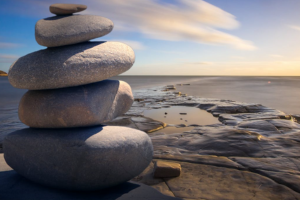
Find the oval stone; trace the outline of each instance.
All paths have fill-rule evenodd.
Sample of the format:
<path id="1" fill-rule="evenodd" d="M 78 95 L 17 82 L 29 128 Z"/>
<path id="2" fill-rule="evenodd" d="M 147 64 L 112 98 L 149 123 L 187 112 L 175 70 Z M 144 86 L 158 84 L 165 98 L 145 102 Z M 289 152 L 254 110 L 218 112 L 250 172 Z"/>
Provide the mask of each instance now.
<path id="1" fill-rule="evenodd" d="M 129 110 L 134 100 L 130 86 L 126 82 L 114 80 L 106 80 L 100 82 L 81 86 L 52 90 L 28 91 L 22 98 L 19 105 L 19 119 L 25 124 L 31 127 L 38 128 L 61 128 L 78 127 L 98 125 L 110 121 L 123 114 Z"/>
<path id="2" fill-rule="evenodd" d="M 51 4 L 49 8 L 50 12 L 57 15 L 65 15 L 72 14 L 78 12 L 80 12 L 87 9 L 87 7 L 86 5 L 76 4 Z"/>
<path id="3" fill-rule="evenodd" d="M 116 42 L 86 42 L 86 43 L 54 48 L 50 48 L 34 52 L 20 58 L 10 67 L 8 78 L 11 85 L 18 88 L 33 90 L 53 89 L 60 88 L 82 85 L 101 81 L 120 74 L 131 68 L 135 60 L 134 51 L 128 46 L 122 43 Z"/>
<path id="4" fill-rule="evenodd" d="M 40 45 L 50 47 L 55 47 L 67 45 L 74 44 L 87 41 L 96 38 L 103 36 L 111 32 L 113 28 L 113 22 L 106 18 L 100 16 L 86 15 L 71 15 L 69 16 L 55 16 L 40 20 L 36 23 L 35 30 L 35 36 L 36 40 Z"/>
<path id="5" fill-rule="evenodd" d="M 138 130 L 125 127 L 105 126 L 96 126 L 98 127 L 67 129 L 33 129 L 29 128 L 16 131 L 8 135 L 3 142 L 4 154 L 5 159 L 8 165 L 21 175 L 33 181 L 47 186 L 72 190 L 98 190 L 113 186 L 127 181 L 138 175 L 148 166 L 152 159 L 153 149 L 151 140 L 146 133 Z"/>

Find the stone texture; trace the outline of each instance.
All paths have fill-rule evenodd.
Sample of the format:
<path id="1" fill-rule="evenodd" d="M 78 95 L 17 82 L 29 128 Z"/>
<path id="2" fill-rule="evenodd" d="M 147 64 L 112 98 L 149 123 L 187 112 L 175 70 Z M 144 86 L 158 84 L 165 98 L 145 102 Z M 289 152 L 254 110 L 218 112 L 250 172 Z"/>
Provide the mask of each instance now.
<path id="1" fill-rule="evenodd" d="M 172 154 L 169 147 L 166 147 L 165 150 L 166 150 L 164 154 L 157 154 L 153 156 L 153 158 L 158 159 L 173 161 L 194 163 L 207 165 L 211 165 L 221 167 L 232 168 L 242 170 L 246 170 L 247 168 L 233 161 L 226 157 L 222 156 L 207 155 L 191 154 Z M 154 146 L 155 153 L 157 153 L 157 148 Z M 169 152 L 166 151 L 170 150 L 169 151 Z"/>
<path id="2" fill-rule="evenodd" d="M 137 182 L 142 182 L 148 185 L 150 185 L 157 190 L 162 193 L 166 195 L 174 197 L 174 194 L 169 189 L 163 179 L 159 178 L 153 178 L 154 164 L 155 161 L 152 161 L 146 169 L 140 174 L 133 179 L 131 180 Z"/>
<path id="3" fill-rule="evenodd" d="M 100 16 L 86 15 L 73 15 L 69 16 L 57 16 L 44 19 L 40 20 L 36 23 L 35 30 L 35 36 L 36 40 L 40 45 L 48 47 L 55 47 L 67 45 L 74 44 L 87 41 L 96 38 L 101 37 L 111 32 L 113 28 L 113 22 L 106 18 Z"/>
<path id="4" fill-rule="evenodd" d="M 273 180 L 255 173 L 251 172 L 223 167 L 219 167 L 199 164 L 183 162 L 179 162 L 182 167 L 182 171 L 180 177 L 156 179 L 151 176 L 154 170 L 152 166 L 149 171 L 149 167 L 140 175 L 133 180 L 149 185 L 165 194 L 172 193 L 170 195 L 187 200 L 192 199 L 200 199 L 215 200 L 219 199 L 226 200 L 231 200 L 235 199 L 240 200 L 247 200 L 251 199 L 264 200 L 300 199 L 300 194 L 296 192 L 284 185 L 279 184 Z M 163 187 L 163 183 L 167 185 L 167 187 Z"/>
<path id="5" fill-rule="evenodd" d="M 150 118 L 144 117 L 138 117 L 130 116 L 132 117 L 125 116 L 121 116 L 123 117 L 119 117 L 111 121 L 104 123 L 106 125 L 119 126 L 123 126 L 137 129 L 143 131 L 147 133 L 151 133 L 164 128 L 165 126 L 166 128 L 166 124 L 162 122 L 154 120 Z"/>
<path id="6" fill-rule="evenodd" d="M 28 91 L 22 98 L 19 105 L 19 117 L 22 122 L 27 125 L 36 128 L 61 128 L 80 127 L 98 125 L 112 120 L 128 111 L 132 104 L 133 98 L 130 86 L 126 82 L 114 80 L 106 80 L 99 82 L 81 86 L 60 89 L 50 90 Z"/>
<path id="7" fill-rule="evenodd" d="M 135 60 L 134 52 L 130 47 L 124 44 L 116 42 L 87 42 L 80 44 L 55 48 L 50 48 L 31 53 L 18 59 L 10 68 L 8 77 L 11 85 L 18 88 L 33 90 L 53 89 L 60 88 L 82 85 L 100 81 L 120 74 L 131 68 Z"/>
<path id="8" fill-rule="evenodd" d="M 154 175 L 152 175 L 156 178 L 167 178 L 180 176 L 181 170 L 181 165 L 178 163 L 162 161 L 158 160 L 155 164 L 154 171 Z"/>
<path id="9" fill-rule="evenodd" d="M 181 175 L 172 179 L 166 178 L 153 178 L 155 160 L 140 174 L 133 179 L 151 186 L 165 194 L 178 197 L 186 200 L 197 199 L 276 199 L 300 199 L 300 163 L 299 154 L 300 130 L 298 124 L 292 121 L 298 115 L 287 115 L 281 111 L 263 106 L 259 104 L 251 104 L 229 100 L 193 97 L 176 96 L 171 92 L 162 92 L 162 86 L 148 89 L 134 91 L 135 98 L 142 100 L 135 101 L 130 109 L 122 118 L 114 120 L 115 125 L 133 126 L 139 128 L 153 123 L 143 118 L 143 112 L 154 107 L 166 107 L 175 105 L 197 107 L 206 110 L 210 110 L 213 115 L 219 115 L 219 120 L 223 124 L 204 125 L 198 125 L 192 130 L 186 131 L 174 128 L 175 132 L 163 133 L 167 128 L 149 134 L 153 142 L 154 152 L 153 158 L 163 160 L 180 163 L 182 167 Z M 20 122 L 16 119 L 7 124 L 7 129 L 4 130 L 4 134 L 14 131 L 17 124 L 20 129 Z M 143 123 L 143 126 L 137 126 L 136 123 Z M 3 136 L 3 129 L 0 133 Z"/>
<path id="10" fill-rule="evenodd" d="M 98 190 L 117 185 L 131 179 L 139 174 L 148 166 L 152 159 L 153 150 L 151 141 L 147 134 L 138 130 L 123 127 L 103 126 L 95 126 L 97 127 L 69 129 L 23 129 L 12 133 L 7 136 L 4 141 L 4 157 L 8 165 L 21 175 L 35 182 L 52 187 L 73 190 Z"/>
<path id="11" fill-rule="evenodd" d="M 236 129 L 228 126 L 218 127 L 209 127 L 206 126 L 202 127 L 197 127 L 189 133 L 177 133 L 151 137 L 154 147 L 155 155 L 162 155 L 167 154 L 178 155 L 189 155 L 193 154 L 208 155 L 231 157 L 274 157 L 297 157 L 300 150 L 299 142 L 289 139 L 280 137 L 282 134 L 270 137 L 264 136 L 256 132 Z"/>
<path id="12" fill-rule="evenodd" d="M 298 123 L 300 123 L 300 114 L 295 114 L 297 115 L 292 115 L 293 120 Z"/>
<path id="13" fill-rule="evenodd" d="M 72 14 L 78 12 L 82 12 L 80 11 L 86 10 L 87 6 L 86 5 L 76 4 L 51 4 L 49 8 L 50 12 L 57 15 L 65 15 Z"/>
<path id="14" fill-rule="evenodd" d="M 185 132 L 164 134 L 150 134 L 154 149 L 154 158 L 179 162 L 182 167 L 181 175 L 172 179 L 164 178 L 153 178 L 154 168 L 146 170 L 134 179 L 151 186 L 166 194 L 187 200 L 192 199 L 273 199 L 299 199 L 300 188 L 299 151 L 300 133 L 299 124 L 294 122 L 295 117 L 287 115 L 280 111 L 257 104 L 252 104 L 227 100 L 193 97 L 190 101 L 188 97 L 177 97 L 171 92 L 162 92 L 158 89 L 156 93 L 153 89 L 135 93 L 135 98 L 144 99 L 142 103 L 137 101 L 125 115 L 138 114 L 145 109 L 151 109 L 156 106 L 164 107 L 169 105 L 194 106 L 210 111 L 212 115 L 219 115 L 219 120 L 222 124 L 196 126 L 193 130 Z M 158 132 L 164 132 L 164 128 Z"/>
<path id="15" fill-rule="evenodd" d="M 103 190 L 87 192 L 87 191 L 79 192 L 81 191 L 73 191 L 57 189 L 49 187 L 46 187 L 40 184 L 35 183 L 18 174 L 7 165 L 5 161 L 2 153 L 0 153 L 0 200 L 33 200 L 37 199 L 50 200 L 83 200 L 81 199 L 88 200 L 102 199 L 109 200 L 147 200 L 151 199 L 168 200 L 179 200 L 178 198 L 170 197 L 164 195 L 157 191 L 151 187 L 143 184 L 131 181 L 119 185 L 115 187 L 110 188 Z"/>

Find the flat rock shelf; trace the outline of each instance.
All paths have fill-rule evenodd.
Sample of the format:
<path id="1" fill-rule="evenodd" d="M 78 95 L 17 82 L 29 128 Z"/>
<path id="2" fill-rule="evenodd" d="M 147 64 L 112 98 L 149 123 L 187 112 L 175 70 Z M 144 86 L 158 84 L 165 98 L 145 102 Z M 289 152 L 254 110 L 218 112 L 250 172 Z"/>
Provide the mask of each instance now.
<path id="1" fill-rule="evenodd" d="M 300 161 L 299 157 L 300 147 L 300 124 L 296 123 L 297 115 L 292 116 L 275 109 L 258 104 L 239 102 L 229 100 L 204 98 L 178 94 L 163 88 L 152 88 L 152 89 L 134 92 L 136 100 L 131 108 L 125 115 L 130 118 L 140 116 L 154 109 L 166 108 L 170 106 L 182 106 L 199 108 L 218 118 L 219 123 L 206 125 L 194 124 L 191 130 L 179 131 L 172 133 L 164 133 L 164 129 L 149 133 L 154 147 L 154 160 L 145 171 L 133 180 L 152 186 L 164 194 L 184 199 L 266 199 L 300 199 Z M 181 164 L 182 170 L 180 177 L 159 179 L 153 177 L 154 164 L 156 160 L 166 160 Z M 180 115 L 184 118 L 188 116 L 188 111 L 186 115 Z M 178 123 L 174 127 L 180 127 Z"/>
<path id="2" fill-rule="evenodd" d="M 248 103 L 219 99 L 212 99 L 175 94 L 164 87 L 157 87 L 152 89 L 134 91 L 135 100 L 129 111 L 112 121 L 106 124 L 109 125 L 130 127 L 147 132 L 151 139 L 154 150 L 154 158 L 148 167 L 139 175 L 132 180 L 152 187 L 166 195 L 182 199 L 237 199 L 241 200 L 248 199 L 300 199 L 300 161 L 299 157 L 300 147 L 300 124 L 295 120 L 299 119 L 298 115 L 289 115 L 278 110 L 258 104 Z M 218 119 L 215 123 L 203 125 L 199 124 L 190 124 L 186 128 L 178 124 L 172 124 L 143 116 L 148 112 L 155 109 L 166 108 L 171 106 L 181 106 L 197 108 Z M 157 160 L 179 163 L 181 167 L 181 173 L 179 177 L 169 178 L 153 178 L 154 165 Z M 1 134 L 1 139 L 10 132 L 15 131 L 15 127 L 23 128 L 16 118 L 14 125 L 8 126 Z M 0 170 L 13 173 L 3 162 Z M 179 131 L 165 133 L 166 128 L 173 128 Z M 183 118 L 189 116 L 188 111 L 186 115 L 179 115 Z M 190 129 L 181 131 L 181 127 Z"/>

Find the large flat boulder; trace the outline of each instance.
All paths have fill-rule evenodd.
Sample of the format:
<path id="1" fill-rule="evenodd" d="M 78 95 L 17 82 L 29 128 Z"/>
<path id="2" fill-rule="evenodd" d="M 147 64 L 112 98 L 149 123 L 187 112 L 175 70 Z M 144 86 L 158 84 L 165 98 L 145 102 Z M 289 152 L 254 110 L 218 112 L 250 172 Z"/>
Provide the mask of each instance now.
<path id="1" fill-rule="evenodd" d="M 263 157 L 298 157 L 300 149 L 299 142 L 281 136 L 281 135 L 276 134 L 277 137 L 266 137 L 256 132 L 236 129 L 236 128 L 226 126 L 222 127 L 197 127 L 189 133 L 183 133 L 155 136 L 151 137 L 155 151 L 155 155 L 162 155 L 167 153 L 174 155 L 182 154 L 187 155 L 193 154 L 208 155 L 231 157 L 231 156 L 238 157 L 254 157 L 258 158 Z"/>
<path id="2" fill-rule="evenodd" d="M 35 182 L 51 187 L 72 190 L 98 190 L 114 186 L 127 181 L 138 175 L 148 166 L 152 159 L 153 149 L 151 140 L 145 132 L 125 127 L 103 126 L 95 126 L 97 127 L 69 129 L 34 129 L 28 128 L 13 132 L 6 137 L 3 144 L 4 148 L 4 157 L 8 165 L 21 175 Z"/>
<path id="3" fill-rule="evenodd" d="M 236 199 L 239 200 L 247 200 L 251 199 L 268 200 L 295 199 L 299 199 L 300 197 L 299 193 L 285 185 L 266 177 L 256 173 L 238 169 L 201 164 L 185 162 L 177 162 L 181 165 L 182 169 L 181 173 L 179 177 L 165 178 L 161 178 L 153 177 L 153 173 L 155 173 L 155 167 L 152 162 L 139 176 L 132 180 L 149 185 L 167 195 L 187 200 L 196 199 L 219 200 L 219 199 L 230 200 Z M 164 160 L 153 160 L 160 162 L 164 162 Z M 297 179 L 293 179 L 294 182 Z"/>
<path id="4" fill-rule="evenodd" d="M 130 87 L 126 82 L 114 80 L 104 80 L 96 83 L 75 87 L 51 90 L 29 91 L 22 97 L 19 106 L 19 117 L 22 122 L 30 127 L 39 128 L 61 128 L 80 127 L 98 125 L 108 122 L 128 111 L 133 102 L 133 95 Z"/>
<path id="5" fill-rule="evenodd" d="M 36 23 L 35 30 L 35 36 L 36 40 L 40 45 L 48 47 L 55 47 L 73 44 L 88 41 L 92 39 L 100 37 L 105 35 L 111 32 L 113 28 L 113 22 L 106 18 L 100 16 L 86 15 L 71 15 L 69 16 L 59 16 L 51 17 L 44 19 L 40 20 Z"/>
<path id="6" fill-rule="evenodd" d="M 87 42 L 80 44 L 54 48 L 50 48 L 31 53 L 18 59 L 10 68 L 8 77 L 11 85 L 18 88 L 33 90 L 53 89 L 60 88 L 83 85 L 100 81 L 120 74 L 131 68 L 135 60 L 134 51 L 128 46 L 122 43 L 116 42 Z"/>

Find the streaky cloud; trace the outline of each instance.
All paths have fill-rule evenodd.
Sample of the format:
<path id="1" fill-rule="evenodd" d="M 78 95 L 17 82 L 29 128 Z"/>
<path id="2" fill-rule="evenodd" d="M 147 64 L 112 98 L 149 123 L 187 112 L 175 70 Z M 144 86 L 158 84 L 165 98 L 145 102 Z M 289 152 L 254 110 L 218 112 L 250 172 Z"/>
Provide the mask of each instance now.
<path id="1" fill-rule="evenodd" d="M 183 64 L 196 65 L 212 65 L 215 63 L 211 62 L 204 61 L 202 62 L 187 62 Z"/>
<path id="2" fill-rule="evenodd" d="M 174 0 L 171 4 L 156 0 L 115 0 L 103 1 L 87 0 L 83 3 L 88 5 L 88 9 L 82 13 L 87 14 L 101 15 L 110 19 L 115 22 L 115 30 L 122 31 L 130 31 L 142 33 L 145 37 L 159 40 L 180 41 L 188 41 L 218 45 L 228 45 L 234 48 L 242 50 L 256 50 L 255 45 L 250 41 L 245 40 L 238 37 L 221 31 L 216 29 L 234 29 L 239 27 L 239 23 L 233 15 L 209 3 L 202 0 Z M 48 12 L 46 6 L 57 2 L 53 0 L 46 0 L 42 2 L 35 0 L 27 0 L 31 5 L 43 7 L 44 10 Z M 76 0 L 65 0 L 65 3 L 82 3 L 82 1 Z"/>
<path id="3" fill-rule="evenodd" d="M 293 25 L 289 25 L 287 26 L 295 30 L 300 31 L 300 26 Z"/>
<path id="4" fill-rule="evenodd" d="M 229 45 L 237 49 L 246 50 L 253 50 L 257 48 L 251 42 L 244 40 L 232 35 L 216 30 L 216 28 L 221 28 L 232 29 L 237 28 L 239 24 L 235 17 L 219 8 L 204 1 L 188 0 L 177 0 L 177 4 L 162 4 L 154 0 L 127 0 L 126 2 L 121 0 L 111 0 L 95 3 L 95 1 L 91 9 L 87 10 L 90 14 L 97 14 L 99 11 L 110 18 L 122 23 L 122 27 L 126 24 L 133 27 L 133 30 L 138 30 L 149 38 L 161 40 L 182 41 L 191 41 L 210 44 L 222 44 Z M 118 23 L 115 23 L 117 28 Z"/>
<path id="5" fill-rule="evenodd" d="M 19 56 L 10 54 L 0 54 L 0 63 L 11 63 L 13 62 L 19 58 Z"/>
<path id="6" fill-rule="evenodd" d="M 0 49 L 4 49 L 15 48 L 22 46 L 21 44 L 13 43 L 6 43 L 0 42 Z"/>
<path id="7" fill-rule="evenodd" d="M 137 41 L 129 40 L 115 40 L 115 41 L 124 43 L 130 46 L 132 49 L 137 50 L 141 50 L 146 49 L 146 45 L 145 47 L 141 42 Z"/>

